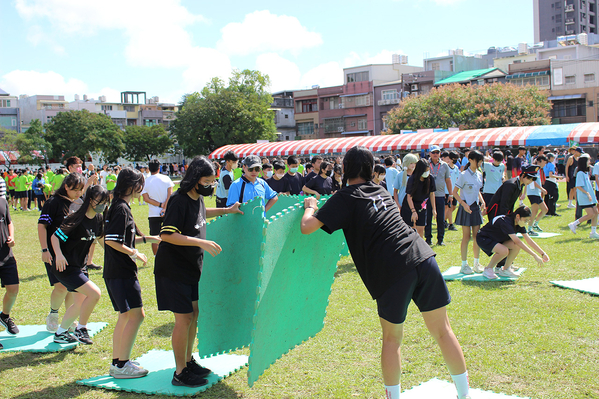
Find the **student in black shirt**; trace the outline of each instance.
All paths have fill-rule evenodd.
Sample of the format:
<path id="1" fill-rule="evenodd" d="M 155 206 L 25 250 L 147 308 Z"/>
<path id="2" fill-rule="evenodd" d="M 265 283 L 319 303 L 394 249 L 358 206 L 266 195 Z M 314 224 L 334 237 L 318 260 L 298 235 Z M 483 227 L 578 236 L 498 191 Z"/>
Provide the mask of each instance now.
<path id="1" fill-rule="evenodd" d="M 101 295 L 100 290 L 88 277 L 85 261 L 90 247 L 96 239 L 103 237 L 103 213 L 109 201 L 109 194 L 106 189 L 98 185 L 93 185 L 87 189 L 84 202 L 78 210 L 66 218 L 60 228 L 57 229 L 51 239 L 55 257 L 53 272 L 56 277 L 69 291 L 74 293 L 74 302 L 66 311 L 54 337 L 54 343 L 73 343 L 78 341 L 85 344 L 92 344 L 86 326 L 90 316 Z M 79 323 L 75 331 L 74 336 L 69 333 L 68 329 L 75 320 L 79 315 Z"/>
<path id="2" fill-rule="evenodd" d="M 375 165 L 374 169 L 374 173 L 373 180 L 375 183 L 387 188 L 386 179 L 385 181 L 386 175 L 386 168 L 381 165 Z"/>
<path id="3" fill-rule="evenodd" d="M 318 175 L 320 170 L 320 166 L 323 161 L 323 159 L 321 156 L 317 155 L 312 158 L 311 163 L 306 164 L 306 171 L 304 184 L 307 184 L 310 180 Z M 310 170 L 309 169 L 309 164 L 314 169 Z"/>
<path id="4" fill-rule="evenodd" d="M 521 249 L 530 254 L 540 266 L 550 260 L 546 253 L 529 237 L 526 227 L 531 217 L 531 211 L 528 207 L 522 206 L 512 213 L 505 215 L 500 215 L 494 218 L 479 231 L 476 239 L 479 246 L 487 255 L 492 257 L 488 265 L 483 272 L 483 276 L 489 279 L 496 279 L 498 275 L 505 277 L 519 277 L 509 268 Z M 505 266 L 495 274 L 494 269 L 502 259 L 505 259 Z M 521 234 L 528 245 L 524 244 L 521 239 L 517 237 L 517 233 Z M 540 254 L 539 257 L 534 251 Z"/>
<path id="5" fill-rule="evenodd" d="M 41 248 L 41 256 L 44 263 L 50 284 L 53 288 L 50 298 L 50 312 L 46 319 L 46 329 L 50 332 L 56 332 L 59 325 L 59 318 L 58 311 L 64 301 L 66 310 L 73 304 L 73 294 L 69 292 L 65 286 L 57 279 L 53 272 L 54 267 L 53 264 L 55 256 L 51 241 L 51 238 L 56 230 L 61 226 L 65 218 L 69 213 L 69 208 L 74 201 L 81 197 L 85 183 L 85 178 L 80 173 L 72 173 L 65 177 L 61 185 L 56 191 L 44 204 L 38 222 L 38 235 Z M 74 331 L 74 325 L 71 329 Z"/>
<path id="6" fill-rule="evenodd" d="M 320 167 L 319 174 L 310 180 L 303 186 L 302 191 L 306 194 L 310 194 L 315 195 L 318 200 L 321 195 L 327 195 L 331 194 L 332 190 L 333 183 L 331 177 L 329 177 L 332 170 L 332 165 L 325 161 L 320 163 Z"/>
<path id="7" fill-rule="evenodd" d="M 338 191 L 342 188 L 343 184 L 343 174 L 341 166 L 337 164 L 336 163 L 333 167 L 332 184 L 333 182 L 332 191 L 334 193 Z"/>
<path id="8" fill-rule="evenodd" d="M 427 217 L 428 208 L 430 207 L 434 219 L 436 214 L 436 207 L 435 194 L 436 190 L 435 179 L 430 176 L 430 167 L 429 162 L 425 159 L 420 159 L 416 164 L 414 171 L 408 180 L 406 187 L 406 194 L 401 209 L 401 215 L 404 221 L 410 226 L 414 227 L 420 236 L 424 238 L 424 233 Z"/>
<path id="9" fill-rule="evenodd" d="M 344 181 L 348 185 L 335 194 L 318 211 L 316 198 L 310 196 L 304 200 L 305 212 L 301 222 L 301 233 L 310 234 L 321 228 L 329 234 L 342 228 L 356 267 L 366 287 L 377 304 L 383 336 L 381 361 L 387 399 L 399 399 L 401 367 L 400 348 L 403 335 L 403 327 L 409 303 L 413 299 L 419 308 L 429 330 L 439 345 L 450 373 L 456 384 L 459 399 L 468 397 L 468 382 L 465 361 L 461 348 L 450 326 L 445 307 L 450 301 L 449 293 L 434 257 L 435 253 L 402 219 L 394 201 L 386 189 L 372 182 L 374 159 L 371 152 L 364 147 L 352 147 L 343 159 Z"/>
<path id="10" fill-rule="evenodd" d="M 205 385 L 208 381 L 204 378 L 212 371 L 202 367 L 193 359 L 194 341 L 197 334 L 198 302 L 199 295 L 198 285 L 202 269 L 204 250 L 216 257 L 221 251 L 221 247 L 215 242 L 206 240 L 206 219 L 230 213 L 241 213 L 238 201 L 228 208 L 205 208 L 203 197 L 211 195 L 215 179 L 215 172 L 211 163 L 204 156 L 194 158 L 189 166 L 177 192 L 173 194 L 168 203 L 160 236 L 162 240 L 157 251 L 154 269 L 158 309 L 173 312 L 175 317 L 175 324 L 172 335 L 172 343 L 176 366 L 172 381 L 172 385 L 195 387 Z"/>
<path id="11" fill-rule="evenodd" d="M 0 324 L 5 327 L 8 333 L 13 335 L 20 332 L 10 315 L 11 310 L 16 300 L 19 290 L 19 279 L 16 260 L 13 255 L 12 248 L 15 244 L 14 237 L 14 226 L 11 219 L 8 203 L 4 197 L 0 197 L 0 278 L 1 286 L 6 289 L 2 305 L 2 311 L 0 314 Z"/>
<path id="12" fill-rule="evenodd" d="M 130 206 L 131 200 L 139 197 L 144 187 L 145 180 L 143 174 L 136 169 L 124 168 L 118 175 L 116 186 L 113 191 L 113 199 L 105 219 L 105 251 L 103 276 L 114 310 L 118 312 L 118 320 L 114 329 L 112 363 L 110 367 L 109 374 L 115 378 L 138 378 L 147 375 L 149 371 L 129 360 L 136 336 L 145 316 L 142 302 L 141 289 L 137 276 L 137 269 L 136 260 L 140 260 L 146 265 L 147 258 L 135 248 L 135 243 L 159 243 L 161 238 L 141 234 L 134 221 Z"/>
<path id="13" fill-rule="evenodd" d="M 288 171 L 283 178 L 289 182 L 290 188 L 290 195 L 299 195 L 304 184 L 304 178 L 298 171 L 299 161 L 296 156 L 291 156 L 287 159 Z"/>
<path id="14" fill-rule="evenodd" d="M 285 177 L 285 165 L 279 161 L 275 161 L 273 164 L 274 171 L 272 176 L 266 180 L 267 184 L 275 191 L 280 194 L 289 195 L 291 190 L 289 182 Z"/>

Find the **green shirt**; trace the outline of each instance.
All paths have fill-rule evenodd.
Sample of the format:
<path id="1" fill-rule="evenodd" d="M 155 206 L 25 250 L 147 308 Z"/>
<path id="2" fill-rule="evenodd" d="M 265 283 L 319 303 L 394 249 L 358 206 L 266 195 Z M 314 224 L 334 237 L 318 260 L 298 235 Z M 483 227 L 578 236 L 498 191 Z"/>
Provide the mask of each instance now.
<path id="1" fill-rule="evenodd" d="M 50 195 L 52 191 L 52 188 L 51 184 L 45 184 L 43 188 L 43 192 L 48 195 Z"/>
<path id="2" fill-rule="evenodd" d="M 64 174 L 56 174 L 54 177 L 53 181 L 52 179 L 52 185 L 53 191 L 55 191 L 59 189 L 62 184 L 63 180 L 64 180 L 65 176 Z"/>
<path id="3" fill-rule="evenodd" d="M 46 178 L 45 180 L 51 183 L 52 182 L 55 175 L 52 171 L 47 171 L 46 174 Z"/>
<path id="4" fill-rule="evenodd" d="M 108 191 L 112 191 L 115 187 L 116 185 L 117 177 L 113 172 L 106 177 L 106 183 L 107 189 Z"/>
<path id="5" fill-rule="evenodd" d="M 15 184 L 15 191 L 20 192 L 27 191 L 27 183 L 28 181 L 27 176 L 23 175 L 20 176 L 15 179 L 16 186 Z"/>
<path id="6" fill-rule="evenodd" d="M 240 179 L 243 174 L 243 169 L 238 167 L 239 168 L 234 169 L 233 172 L 234 176 L 234 180 Z"/>

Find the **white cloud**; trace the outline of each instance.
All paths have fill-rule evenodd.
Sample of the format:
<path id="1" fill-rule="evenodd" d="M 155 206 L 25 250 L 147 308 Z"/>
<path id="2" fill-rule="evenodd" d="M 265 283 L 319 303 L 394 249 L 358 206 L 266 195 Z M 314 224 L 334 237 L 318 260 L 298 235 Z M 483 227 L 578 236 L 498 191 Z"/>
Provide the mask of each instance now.
<path id="1" fill-rule="evenodd" d="M 27 94 L 28 95 L 65 95 L 65 99 L 73 99 L 74 94 L 83 94 L 89 89 L 83 81 L 72 78 L 67 80 L 61 75 L 53 71 L 43 72 L 32 71 L 14 70 L 3 76 L 0 80 L 0 87 L 13 95 Z"/>
<path id="2" fill-rule="evenodd" d="M 299 68 L 295 63 L 284 58 L 275 53 L 266 53 L 258 56 L 256 60 L 256 69 L 267 75 L 268 73 L 271 83 L 271 91 L 276 92 L 284 90 L 291 90 L 298 89 L 300 86 L 301 73 Z"/>
<path id="3" fill-rule="evenodd" d="M 44 32 L 42 28 L 38 25 L 33 25 L 27 33 L 27 40 L 31 43 L 36 47 L 40 45 L 47 46 L 53 50 L 56 54 L 60 55 L 64 55 L 65 51 L 64 47 L 60 46 L 56 42 L 52 37 Z"/>
<path id="4" fill-rule="evenodd" d="M 344 59 L 343 64 L 344 67 L 353 67 L 362 65 L 377 64 L 392 64 L 392 54 L 406 54 L 401 50 L 394 51 L 388 50 L 383 50 L 380 52 L 372 56 L 368 53 L 359 54 L 353 51 Z"/>
<path id="5" fill-rule="evenodd" d="M 337 62 L 330 62 L 321 64 L 311 69 L 303 75 L 300 82 L 303 89 L 312 87 L 314 85 L 318 85 L 322 87 L 335 86 L 343 84 L 343 67 Z"/>
<path id="6" fill-rule="evenodd" d="M 236 22 L 230 23 L 221 29 L 222 37 L 216 47 L 227 54 L 246 55 L 259 52 L 268 52 L 291 51 L 297 54 L 298 50 L 315 47 L 323 43 L 320 33 L 310 31 L 300 23 L 297 17 L 272 14 L 267 10 L 247 14 L 241 23 Z"/>
<path id="7" fill-rule="evenodd" d="M 182 94 L 201 90 L 213 77 L 219 77 L 227 82 L 232 70 L 229 58 L 224 54 L 214 49 L 208 48 L 194 48 L 190 56 L 190 65 L 183 73 L 183 79 L 184 85 Z"/>

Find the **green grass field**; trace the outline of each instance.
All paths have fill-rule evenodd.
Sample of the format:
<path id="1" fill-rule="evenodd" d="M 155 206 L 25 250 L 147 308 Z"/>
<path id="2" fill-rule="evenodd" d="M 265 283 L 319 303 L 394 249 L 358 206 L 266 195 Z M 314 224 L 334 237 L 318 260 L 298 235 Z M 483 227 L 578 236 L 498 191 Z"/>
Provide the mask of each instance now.
<path id="1" fill-rule="evenodd" d="M 537 241 L 551 257 L 551 262 L 538 268 L 531 257 L 522 253 L 515 263 L 528 269 L 519 281 L 512 283 L 465 283 L 458 281 L 448 283 L 453 301 L 448 310 L 452 325 L 465 352 L 472 387 L 531 398 L 599 398 L 599 297 L 552 286 L 549 281 L 587 278 L 599 276 L 599 241 L 588 240 L 589 226 L 581 226 L 575 237 L 565 225 L 574 219 L 574 210 L 566 209 L 562 184 L 561 217 L 545 218 L 540 224 L 546 231 L 559 232 L 562 236 Z M 381 337 L 375 302 L 371 300 L 358 275 L 350 257 L 341 259 L 333 287 L 324 328 L 317 336 L 285 355 L 265 373 L 252 389 L 248 387 L 245 370 L 237 372 L 201 395 L 205 398 L 383 398 L 379 361 Z M 116 317 L 109 300 L 100 271 L 92 271 L 90 277 L 102 290 L 103 296 L 90 321 L 106 321 L 110 325 L 94 338 L 95 344 L 60 353 L 0 353 L 0 398 L 140 398 L 145 396 L 122 392 L 93 389 L 77 385 L 74 381 L 108 373 L 111 356 L 111 339 Z M 49 308 L 50 289 L 40 254 L 36 228 L 39 212 L 13 212 L 16 235 L 15 253 L 21 278 L 20 293 L 12 313 L 17 324 L 44 324 Z M 416 308 L 412 305 L 406 322 L 403 356 L 402 390 L 435 378 L 450 380 L 440 353 L 427 331 Z M 157 311 L 153 283 L 153 257 L 149 256 L 148 266 L 139 270 L 147 318 L 141 328 L 133 353 L 137 357 L 154 348 L 170 350 L 170 335 L 174 320 L 172 314 Z M 446 247 L 434 247 L 441 270 L 460 265 L 459 242 L 462 234 L 458 232 L 446 232 Z M 136 221 L 144 232 L 148 233 L 147 206 L 131 205 Z M 94 259 L 96 264 L 103 264 L 103 250 L 98 248 Z M 139 248 L 144 254 L 152 254 L 148 243 Z"/>

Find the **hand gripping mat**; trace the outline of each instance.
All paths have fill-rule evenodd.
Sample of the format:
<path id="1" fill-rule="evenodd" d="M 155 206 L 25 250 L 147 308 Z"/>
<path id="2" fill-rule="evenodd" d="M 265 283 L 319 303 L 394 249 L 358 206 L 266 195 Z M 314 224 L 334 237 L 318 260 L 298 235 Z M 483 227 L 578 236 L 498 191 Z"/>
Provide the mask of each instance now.
<path id="1" fill-rule="evenodd" d="M 248 383 L 251 387 L 261 374 L 281 356 L 319 332 L 322 328 L 337 262 L 344 240 L 343 233 L 338 231 L 330 235 L 321 230 L 309 235 L 303 235 L 300 231 L 300 222 L 304 212 L 303 207 L 297 206 L 291 210 L 285 210 L 281 216 L 271 218 L 266 227 L 266 248 L 260 261 L 261 267 L 259 293 L 259 299 L 256 303 L 256 312 L 249 360 Z"/>
<path id="2" fill-rule="evenodd" d="M 459 265 L 454 267 L 450 267 L 449 269 L 442 273 L 444 280 L 448 281 L 459 280 L 472 281 L 489 282 L 516 281 L 517 278 L 502 277 L 500 276 L 496 279 L 490 279 L 483 277 L 482 273 L 477 273 L 469 275 L 464 274 L 460 273 L 460 269 Z M 521 276 L 526 269 L 527 268 L 521 268 L 514 272 L 518 275 Z"/>
<path id="3" fill-rule="evenodd" d="M 214 258 L 205 251 L 203 268 L 199 286 L 198 348 L 200 357 L 206 357 L 221 353 L 232 351 L 250 344 L 255 308 L 256 291 L 264 228 L 263 208 L 258 198 L 240 206 L 244 214 L 230 214 L 213 220 L 207 227 L 207 239 L 214 241 L 221 246 L 222 252 Z"/>
<path id="4" fill-rule="evenodd" d="M 114 390 L 150 394 L 156 394 L 172 396 L 192 396 L 206 390 L 239 369 L 247 365 L 247 356 L 231 355 L 220 355 L 198 361 L 201 365 L 212 370 L 211 374 L 206 377 L 208 384 L 197 388 L 175 386 L 171 384 L 175 367 L 173 351 L 153 350 L 135 360 L 150 373 L 145 377 L 133 379 L 116 379 L 108 375 L 77 381 L 77 384 Z"/>
<path id="5" fill-rule="evenodd" d="M 4 347 L 0 352 L 56 352 L 70 350 L 76 347 L 80 343 L 66 344 L 53 343 L 54 333 L 46 331 L 46 325 L 23 325 L 18 327 L 20 331 L 18 335 L 12 335 L 4 331 L 0 333 L 0 341 Z M 108 323 L 100 322 L 93 322 L 87 324 L 89 335 L 92 337 L 106 327 Z"/>
<path id="6" fill-rule="evenodd" d="M 564 288 L 572 289 L 587 293 L 594 295 L 599 295 L 599 276 L 594 278 L 585 279 L 581 280 L 561 281 L 551 281 L 549 282 L 555 285 Z"/>
<path id="7" fill-rule="evenodd" d="M 451 383 L 433 378 L 427 382 L 401 393 L 401 399 L 422 399 L 426 398 L 443 399 L 455 399 L 457 395 L 456 389 L 453 383 Z M 530 399 L 529 397 L 523 398 L 516 396 L 507 395 L 500 393 L 499 394 L 489 391 L 470 388 L 470 396 L 474 399 Z"/>

